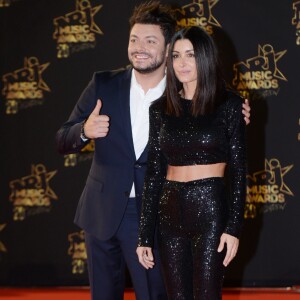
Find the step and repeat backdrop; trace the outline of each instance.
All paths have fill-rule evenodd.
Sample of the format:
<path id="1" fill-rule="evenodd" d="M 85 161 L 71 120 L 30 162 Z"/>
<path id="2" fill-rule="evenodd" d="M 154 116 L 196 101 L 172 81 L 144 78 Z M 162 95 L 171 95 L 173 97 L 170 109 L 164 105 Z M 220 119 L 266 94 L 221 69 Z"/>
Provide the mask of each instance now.
<path id="1" fill-rule="evenodd" d="M 94 71 L 120 68 L 128 65 L 127 50 L 129 27 L 128 20 L 134 7 L 142 1 L 96 0 L 0 0 L 0 135 L 1 143 L 0 166 L 0 286 L 88 285 L 84 233 L 72 223 L 76 206 L 84 185 L 93 155 L 93 142 L 76 154 L 62 156 L 56 152 L 54 140 L 56 131 L 68 117 L 80 94 L 91 78 Z M 300 1 L 246 0 L 179 0 L 173 2 L 161 1 L 174 4 L 179 27 L 194 25 L 203 27 L 213 36 L 220 50 L 226 80 L 235 89 L 250 100 L 252 109 L 251 124 L 247 127 L 248 141 L 248 176 L 244 231 L 241 240 L 240 250 L 234 262 L 228 267 L 225 286 L 284 286 L 300 284 L 300 98 L 300 20 Z"/>

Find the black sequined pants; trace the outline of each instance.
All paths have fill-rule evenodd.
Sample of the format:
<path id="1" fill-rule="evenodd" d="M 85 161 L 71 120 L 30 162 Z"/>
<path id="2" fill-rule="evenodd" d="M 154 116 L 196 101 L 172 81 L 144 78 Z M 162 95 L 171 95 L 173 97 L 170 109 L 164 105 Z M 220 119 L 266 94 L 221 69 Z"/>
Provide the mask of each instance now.
<path id="1" fill-rule="evenodd" d="M 168 294 L 168 299 L 173 300 L 218 300 L 222 298 L 222 286 L 225 268 L 223 262 L 227 250 L 224 250 L 218 254 L 217 249 L 220 241 L 220 237 L 225 227 L 227 209 L 224 180 L 222 177 L 214 177 L 186 182 L 166 181 L 164 185 L 160 203 L 159 216 L 159 246 L 164 278 Z"/>

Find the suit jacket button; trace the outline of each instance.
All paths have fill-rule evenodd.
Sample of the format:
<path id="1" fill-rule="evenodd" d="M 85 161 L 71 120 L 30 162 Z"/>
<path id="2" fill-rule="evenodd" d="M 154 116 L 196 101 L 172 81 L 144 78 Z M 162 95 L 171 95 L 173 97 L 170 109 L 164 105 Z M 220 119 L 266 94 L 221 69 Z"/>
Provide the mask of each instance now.
<path id="1" fill-rule="evenodd" d="M 142 167 L 140 164 L 136 163 L 135 166 L 136 169 L 138 169 Z"/>

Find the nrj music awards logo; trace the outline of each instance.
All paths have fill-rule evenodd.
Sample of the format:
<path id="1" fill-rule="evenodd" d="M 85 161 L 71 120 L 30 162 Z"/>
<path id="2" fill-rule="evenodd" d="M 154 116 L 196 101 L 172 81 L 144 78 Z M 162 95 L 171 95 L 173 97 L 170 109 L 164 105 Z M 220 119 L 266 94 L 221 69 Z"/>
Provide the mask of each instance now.
<path id="1" fill-rule="evenodd" d="M 206 30 L 209 34 L 213 34 L 213 27 L 221 27 L 220 23 L 217 20 L 212 13 L 212 8 L 216 5 L 219 0 L 193 0 L 193 2 L 183 6 L 179 9 L 175 9 L 177 21 L 177 25 L 179 28 L 193 26 L 199 26 Z"/>
<path id="2" fill-rule="evenodd" d="M 247 194 L 246 201 L 245 218 L 255 218 L 258 214 L 263 213 L 271 212 L 285 209 L 286 204 L 288 196 L 293 196 L 293 193 L 285 182 L 284 177 L 291 169 L 293 165 L 282 167 L 280 161 L 274 158 L 269 160 L 265 160 L 265 169 L 259 171 L 247 176 L 248 183 L 247 184 Z"/>
<path id="3" fill-rule="evenodd" d="M 245 98 L 258 99 L 279 94 L 280 86 L 281 81 L 287 81 L 286 77 L 281 72 L 278 67 L 278 62 L 287 51 L 287 49 L 276 53 L 270 44 L 266 44 L 262 46 L 258 44 L 258 55 L 237 63 L 233 65 L 234 73 L 233 85 Z"/>
<path id="4" fill-rule="evenodd" d="M 75 11 L 68 13 L 64 16 L 61 16 L 54 19 L 55 31 L 53 37 L 57 42 L 57 58 L 67 58 L 72 53 L 95 47 L 96 38 L 96 34 L 103 34 L 102 30 L 95 24 L 94 17 L 99 10 L 101 9 L 102 5 L 99 5 L 93 8 L 89 0 L 76 0 L 76 7 Z"/>
<path id="5" fill-rule="evenodd" d="M 70 244 L 68 251 L 68 253 L 72 258 L 72 273 L 75 274 L 81 274 L 85 272 L 87 261 L 87 256 L 85 244 L 84 239 L 84 233 L 85 232 L 81 231 L 80 232 L 76 232 L 68 235 L 68 240 Z"/>
<path id="6" fill-rule="evenodd" d="M 300 45 L 300 1 L 296 1 L 292 3 L 294 4 L 293 5 L 294 15 L 292 19 L 292 24 L 295 25 L 296 29 L 296 44 L 299 45 Z"/>
<path id="7" fill-rule="evenodd" d="M 30 175 L 11 181 L 9 184 L 11 191 L 9 198 L 13 205 L 13 221 L 21 221 L 30 216 L 51 211 L 51 200 L 56 200 L 58 199 L 54 191 L 50 187 L 49 182 L 58 171 L 50 171 L 48 172 L 43 164 L 32 165 L 32 166 Z"/>
<path id="8" fill-rule="evenodd" d="M 25 56 L 24 63 L 24 67 L 3 75 L 2 77 L 3 85 L 2 94 L 6 100 L 6 114 L 13 114 L 17 113 L 21 109 L 42 104 L 44 100 L 44 91 L 50 92 L 49 88 L 42 78 L 42 74 L 47 67 L 48 67 L 50 63 L 40 64 L 38 58 L 32 57 L 26 58 Z"/>
<path id="9" fill-rule="evenodd" d="M 95 144 L 94 140 L 91 140 L 84 148 L 83 147 L 79 153 L 65 155 L 64 158 L 64 166 L 67 167 L 73 167 L 77 165 L 77 164 L 85 161 L 90 160 L 93 158 L 95 148 Z"/>

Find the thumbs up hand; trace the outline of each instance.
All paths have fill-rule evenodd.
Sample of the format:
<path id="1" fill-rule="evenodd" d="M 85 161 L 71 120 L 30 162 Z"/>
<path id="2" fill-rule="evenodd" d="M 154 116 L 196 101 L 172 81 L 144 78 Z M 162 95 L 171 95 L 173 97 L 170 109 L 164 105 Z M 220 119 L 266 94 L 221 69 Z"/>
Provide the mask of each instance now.
<path id="1" fill-rule="evenodd" d="M 106 136 L 109 130 L 109 117 L 106 115 L 101 115 L 100 113 L 102 105 L 102 103 L 100 99 L 98 99 L 95 107 L 93 111 L 87 120 L 84 125 L 84 131 L 87 138 L 93 139 Z"/>

